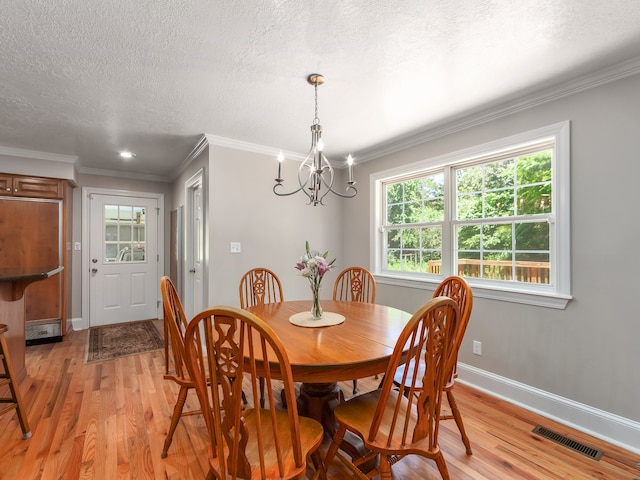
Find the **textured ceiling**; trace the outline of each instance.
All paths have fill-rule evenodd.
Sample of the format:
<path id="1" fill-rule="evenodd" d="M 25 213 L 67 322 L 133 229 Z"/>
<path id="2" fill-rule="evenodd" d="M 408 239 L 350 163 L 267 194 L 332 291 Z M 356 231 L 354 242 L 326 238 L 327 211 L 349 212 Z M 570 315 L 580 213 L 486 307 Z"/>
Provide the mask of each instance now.
<path id="1" fill-rule="evenodd" d="M 322 73 L 328 82 L 319 88 L 319 114 L 329 157 L 360 152 L 363 159 L 383 146 L 471 113 L 640 57 L 640 2 L 636 0 L 585 1 L 581 0 L 419 0 L 349 1 L 265 0 L 237 1 L 187 0 L 64 0 L 3 0 L 0 18 L 0 147 L 76 156 L 81 170 L 116 170 L 170 178 L 204 133 L 277 150 L 305 153 L 310 143 L 309 127 L 313 119 L 313 88 L 306 83 L 308 73 Z M 134 160 L 120 160 L 116 152 L 128 148 L 136 153 Z"/>

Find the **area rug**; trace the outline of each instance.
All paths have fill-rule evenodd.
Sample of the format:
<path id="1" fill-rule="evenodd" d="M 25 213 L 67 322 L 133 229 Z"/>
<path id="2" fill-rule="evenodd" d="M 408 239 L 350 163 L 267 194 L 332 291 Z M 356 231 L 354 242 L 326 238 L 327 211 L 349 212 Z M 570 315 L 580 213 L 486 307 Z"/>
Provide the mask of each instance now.
<path id="1" fill-rule="evenodd" d="M 164 344 L 162 336 L 151 320 L 146 320 L 135 322 L 90 328 L 87 337 L 85 363 L 95 362 L 160 350 L 164 348 Z"/>

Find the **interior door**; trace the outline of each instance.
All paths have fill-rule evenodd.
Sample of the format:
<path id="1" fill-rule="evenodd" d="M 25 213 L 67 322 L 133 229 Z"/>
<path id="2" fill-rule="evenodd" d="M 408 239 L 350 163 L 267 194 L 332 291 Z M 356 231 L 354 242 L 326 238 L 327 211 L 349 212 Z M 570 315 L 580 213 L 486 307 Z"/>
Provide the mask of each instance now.
<path id="1" fill-rule="evenodd" d="M 90 204 L 90 326 L 94 326 L 129 322 L 138 320 L 158 318 L 159 303 L 158 208 L 157 198 L 134 197 L 92 193 L 89 198 Z"/>
<path id="2" fill-rule="evenodd" d="M 203 277 L 205 268 L 204 262 L 205 246 L 204 227 L 203 194 L 202 183 L 196 183 L 190 190 L 191 199 L 190 206 L 190 217 L 188 237 L 190 248 L 188 252 L 188 262 L 192 296 L 187 303 L 188 314 L 191 317 L 205 308 L 204 293 L 205 282 Z"/>

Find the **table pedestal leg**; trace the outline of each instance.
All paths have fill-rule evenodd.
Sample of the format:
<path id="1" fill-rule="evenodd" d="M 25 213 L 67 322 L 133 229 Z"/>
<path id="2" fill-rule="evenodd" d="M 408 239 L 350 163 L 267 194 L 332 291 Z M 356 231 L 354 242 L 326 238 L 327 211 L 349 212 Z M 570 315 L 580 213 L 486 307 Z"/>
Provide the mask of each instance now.
<path id="1" fill-rule="evenodd" d="M 325 432 L 332 436 L 336 430 L 336 423 L 333 410 L 337 404 L 345 400 L 342 392 L 336 383 L 302 383 L 298 399 L 298 410 L 299 414 L 317 420 L 323 425 Z"/>
<path id="2" fill-rule="evenodd" d="M 323 425 L 325 433 L 333 438 L 337 429 L 337 425 L 333 411 L 336 405 L 344 401 L 344 395 L 336 383 L 303 383 L 300 388 L 300 392 L 297 401 L 299 414 L 317 420 Z M 348 434 L 340 447 L 345 452 L 353 459 L 360 458 L 366 453 L 362 441 L 354 435 Z"/>

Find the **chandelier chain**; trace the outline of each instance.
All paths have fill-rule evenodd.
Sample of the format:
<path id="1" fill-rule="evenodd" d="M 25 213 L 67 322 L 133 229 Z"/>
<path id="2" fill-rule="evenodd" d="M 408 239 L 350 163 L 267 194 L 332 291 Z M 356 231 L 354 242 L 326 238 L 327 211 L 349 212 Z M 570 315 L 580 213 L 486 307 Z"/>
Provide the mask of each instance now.
<path id="1" fill-rule="evenodd" d="M 314 125 L 318 125 L 319 123 L 318 110 L 318 93 L 317 95 L 318 87 L 318 81 L 314 82 L 315 96 L 315 114 L 313 122 Z"/>

